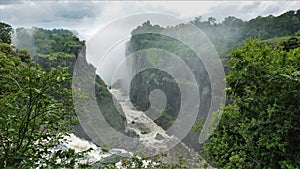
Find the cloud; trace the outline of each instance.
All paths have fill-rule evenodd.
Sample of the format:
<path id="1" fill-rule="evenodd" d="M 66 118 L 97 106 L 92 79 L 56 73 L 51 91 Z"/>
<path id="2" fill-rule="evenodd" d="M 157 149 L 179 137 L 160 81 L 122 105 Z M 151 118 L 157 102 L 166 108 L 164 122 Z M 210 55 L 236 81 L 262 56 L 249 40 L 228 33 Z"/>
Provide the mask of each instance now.
<path id="1" fill-rule="evenodd" d="M 211 16 L 216 18 L 219 23 L 227 16 L 235 16 L 244 20 L 248 20 L 257 17 L 255 16 L 278 15 L 292 9 L 296 9 L 300 6 L 300 2 L 296 1 L 261 1 L 263 2 L 252 1 L 241 2 L 235 1 L 230 2 L 216 1 L 173 1 L 169 2 L 161 1 L 134 1 L 126 2 L 114 1 L 110 2 L 104 1 L 90 1 L 86 2 L 82 1 L 19 1 L 0 0 L 0 20 L 8 23 L 16 27 L 30 27 L 35 26 L 47 28 L 64 28 L 78 31 L 82 37 L 86 38 L 90 37 L 102 27 L 117 19 L 138 13 L 151 12 L 155 12 L 164 13 L 179 17 L 188 21 L 197 16 L 203 16 L 204 19 Z"/>
<path id="2" fill-rule="evenodd" d="M 91 18 L 95 17 L 95 15 L 94 11 L 90 10 L 87 6 L 83 7 L 79 4 L 71 4 L 69 5 L 64 5 L 64 6 L 59 8 L 59 9 L 55 11 L 55 16 L 61 18 L 68 19 L 72 19 L 79 20 L 85 18 L 83 17 Z"/>
<path id="3" fill-rule="evenodd" d="M 221 21 L 227 16 L 235 16 L 244 20 L 249 20 L 257 17 L 257 16 L 278 15 L 285 12 L 289 10 L 295 10 L 299 8 L 300 4 L 300 2 L 296 1 L 261 1 L 263 2 L 254 1 L 252 2 L 248 1 L 242 2 L 234 1 L 232 2 L 224 2 L 210 8 L 208 12 L 203 15 L 207 17 L 212 16 L 218 19 L 217 20 L 217 21 Z"/>
<path id="4" fill-rule="evenodd" d="M 0 5 L 11 5 L 20 4 L 24 2 L 24 0 L 0 0 Z"/>
<path id="5" fill-rule="evenodd" d="M 52 24 L 58 23 L 57 27 L 58 26 L 66 26 L 66 27 L 78 24 L 78 22 L 87 18 L 93 18 L 97 15 L 101 14 L 101 10 L 102 10 L 101 6 L 96 6 L 92 3 L 78 2 L 71 2 L 49 1 L 45 2 L 39 1 L 25 1 L 25 2 L 12 5 L 1 5 L 1 19 L 8 22 L 13 25 L 20 26 L 46 26 Z M 64 23 L 63 25 L 59 23 Z"/>

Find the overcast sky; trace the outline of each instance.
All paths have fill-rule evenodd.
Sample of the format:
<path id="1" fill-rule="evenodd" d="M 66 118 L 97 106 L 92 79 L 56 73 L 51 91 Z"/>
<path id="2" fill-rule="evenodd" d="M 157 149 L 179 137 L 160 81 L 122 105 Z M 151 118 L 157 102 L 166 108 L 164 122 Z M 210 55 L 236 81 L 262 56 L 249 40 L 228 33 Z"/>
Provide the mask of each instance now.
<path id="1" fill-rule="evenodd" d="M 196 1 L 187 2 L 173 1 L 142 1 L 120 2 L 115 1 L 111 2 L 101 1 L 39 1 L 22 1 L 0 0 L 0 20 L 10 24 L 14 27 L 30 27 L 34 26 L 48 28 L 64 28 L 78 31 L 81 38 L 88 39 L 102 27 L 117 19 L 134 14 L 148 12 L 158 12 L 173 15 L 188 21 L 192 20 L 195 16 L 203 16 L 203 18 L 207 18 L 209 16 L 215 17 L 220 23 L 226 16 L 235 16 L 244 20 L 248 20 L 256 17 L 257 16 L 278 15 L 289 10 L 300 9 L 300 1 L 265 1 L 261 2 L 255 1 L 248 1 L 244 2 L 234 1 L 230 1 L 226 2 L 222 1 Z"/>

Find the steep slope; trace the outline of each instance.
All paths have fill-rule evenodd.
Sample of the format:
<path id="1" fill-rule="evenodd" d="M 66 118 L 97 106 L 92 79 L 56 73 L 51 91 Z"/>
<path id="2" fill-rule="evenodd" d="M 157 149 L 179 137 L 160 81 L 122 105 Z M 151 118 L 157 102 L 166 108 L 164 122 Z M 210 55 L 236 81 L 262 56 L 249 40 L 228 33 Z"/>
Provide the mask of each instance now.
<path id="1" fill-rule="evenodd" d="M 101 78 L 95 73 L 96 69 L 93 65 L 87 63 L 85 56 L 85 47 L 84 49 L 85 42 L 80 40 L 71 32 L 67 30 L 60 29 L 48 30 L 40 28 L 33 28 L 29 29 L 19 28 L 16 31 L 16 35 L 14 41 L 15 46 L 20 49 L 25 48 L 29 49 L 33 56 L 33 60 L 40 65 L 45 68 L 49 70 L 53 67 L 66 67 L 69 69 L 69 73 L 73 74 L 74 67 L 80 53 L 84 55 L 81 55 L 84 67 L 92 71 L 89 71 L 90 75 L 85 75 L 88 76 L 95 77 L 94 81 L 96 98 L 98 105 L 106 120 L 112 127 L 119 131 L 124 132 L 125 130 L 125 119 L 123 115 L 119 113 L 119 112 L 114 105 L 113 101 L 113 97 L 108 90 L 107 87 Z M 89 139 L 85 133 L 80 126 L 74 126 L 77 135 Z M 71 88 L 71 84 L 66 84 L 66 87 Z"/>

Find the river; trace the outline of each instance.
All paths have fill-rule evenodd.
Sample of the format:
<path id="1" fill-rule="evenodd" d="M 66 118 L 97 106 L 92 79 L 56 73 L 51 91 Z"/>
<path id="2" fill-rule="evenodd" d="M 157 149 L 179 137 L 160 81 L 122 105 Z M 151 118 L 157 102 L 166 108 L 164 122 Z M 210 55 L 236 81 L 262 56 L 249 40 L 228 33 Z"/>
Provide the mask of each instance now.
<path id="1" fill-rule="evenodd" d="M 168 155 L 161 160 L 167 163 L 177 163 L 180 157 L 184 157 L 187 165 L 190 168 L 201 168 L 200 166 L 204 163 L 206 163 L 200 155 L 191 148 L 190 148 L 176 138 L 174 135 L 170 136 L 166 133 L 166 131 L 156 124 L 152 119 L 147 116 L 144 112 L 136 110 L 130 101 L 129 96 L 123 93 L 118 89 L 111 88 L 110 91 L 121 106 L 122 109 L 125 114 L 127 122 L 127 130 L 134 131 L 139 138 L 140 143 L 149 148 L 155 150 L 158 152 L 165 149 L 165 147 L 161 147 L 158 143 L 165 142 L 174 142 L 174 144 L 180 142 L 171 149 L 166 152 Z M 213 168 L 210 165 L 209 168 Z"/>
<path id="2" fill-rule="evenodd" d="M 155 153 L 162 152 L 167 155 L 161 157 L 161 160 L 166 163 L 171 164 L 179 163 L 179 160 L 182 156 L 185 160 L 185 165 L 189 168 L 202 168 L 201 166 L 206 163 L 200 155 L 191 148 L 190 148 L 176 138 L 174 135 L 170 136 L 166 133 L 166 131 L 159 126 L 150 118 L 142 111 L 137 111 L 130 101 L 128 95 L 124 94 L 118 89 L 110 89 L 115 101 L 120 105 L 126 117 L 127 124 L 126 128 L 127 132 L 130 131 L 134 136 L 138 138 L 139 142 L 139 147 L 143 146 L 143 150 L 148 149 Z M 138 149 L 134 152 L 132 152 L 132 149 L 127 149 L 125 144 L 123 149 L 119 149 L 113 148 L 107 152 L 103 151 L 102 148 L 94 144 L 93 142 L 85 140 L 84 138 L 80 138 L 73 134 L 68 135 L 70 136 L 65 136 L 66 141 L 64 141 L 56 147 L 56 150 L 65 150 L 69 148 L 73 149 L 77 152 L 84 151 L 91 148 L 93 150 L 86 154 L 84 158 L 78 160 L 79 163 L 87 163 L 92 164 L 98 161 L 102 162 L 104 161 L 108 162 L 118 156 L 133 156 L 133 154 L 139 154 Z M 166 147 L 159 144 L 164 142 L 174 142 L 174 147 L 170 149 L 166 150 Z M 115 161 L 118 168 L 122 168 L 120 162 Z M 210 165 L 208 168 L 212 168 Z"/>

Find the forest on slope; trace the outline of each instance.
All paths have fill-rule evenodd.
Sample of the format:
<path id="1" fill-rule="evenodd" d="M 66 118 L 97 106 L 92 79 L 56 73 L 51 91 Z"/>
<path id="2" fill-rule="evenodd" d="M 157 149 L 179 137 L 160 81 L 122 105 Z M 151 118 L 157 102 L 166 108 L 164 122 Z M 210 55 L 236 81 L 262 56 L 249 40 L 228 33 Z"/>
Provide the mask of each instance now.
<path id="1" fill-rule="evenodd" d="M 299 41 L 298 37 L 300 32 L 300 11 L 289 11 L 279 16 L 258 17 L 248 21 L 243 21 L 235 17 L 226 17 L 223 22 L 217 24 L 215 19 L 211 17 L 206 21 L 202 21 L 200 16 L 190 22 L 204 32 L 215 48 L 223 62 L 225 71 L 227 75 L 226 80 L 228 88 L 227 92 L 228 98 L 226 104 L 224 116 L 216 132 L 206 144 L 202 145 L 198 144 L 199 133 L 191 131 L 183 141 L 188 145 L 202 151 L 217 166 L 221 168 L 285 168 L 298 166 L 295 159 L 299 159 L 299 155 L 295 149 L 299 148 L 299 102 L 299 48 Z M 152 48 L 165 50 L 178 56 L 193 72 L 197 81 L 202 102 L 201 102 L 197 119 L 195 125 L 205 119 L 208 111 L 211 97 L 210 92 L 211 88 L 207 72 L 202 62 L 191 49 L 175 39 L 162 35 L 163 32 L 180 32 L 183 37 L 190 32 L 181 32 L 179 31 L 184 28 L 185 24 L 165 28 L 158 25 L 153 25 L 148 21 L 133 30 L 129 45 L 127 50 L 128 56 L 137 52 Z M 146 110 L 150 107 L 148 96 L 153 89 L 160 89 L 164 91 L 168 100 L 166 108 L 162 115 L 154 121 L 166 130 L 171 126 L 176 119 L 180 108 L 180 94 L 176 81 L 165 73 L 156 69 L 141 72 L 131 81 L 130 100 L 141 110 Z M 152 60 L 154 53 L 148 52 L 144 55 L 134 57 L 136 65 L 153 65 L 162 64 L 169 66 L 162 60 Z M 190 84 L 185 80 L 184 84 L 187 88 Z M 251 133 L 250 130 L 256 129 L 258 133 Z M 236 112 L 244 114 L 234 116 Z M 290 82 L 284 78 L 291 77 Z M 248 42 L 250 38 L 257 40 Z M 272 152 L 276 146 L 278 151 Z M 242 111 L 243 106 L 248 107 Z M 238 118 L 240 123 L 233 118 Z M 276 128 L 276 122 L 280 122 Z M 278 129 L 285 126 L 285 129 Z M 278 69 L 277 73 L 274 69 Z"/>
<path id="2" fill-rule="evenodd" d="M 46 29 L 34 27 L 30 29 L 21 28 L 17 28 L 15 32 L 15 44 L 17 49 L 28 49 L 32 55 L 33 61 L 49 71 L 51 68 L 62 67 L 67 67 L 69 74 L 73 74 L 75 64 L 78 57 L 82 57 L 83 66 L 90 70 L 89 72 L 86 72 L 91 74 L 91 78 L 95 77 L 95 86 L 97 101 L 100 106 L 101 110 L 106 118 L 110 125 L 119 130 L 124 130 L 124 118 L 119 114 L 117 110 L 114 106 L 111 95 L 102 79 L 95 73 L 96 69 L 93 65 L 87 63 L 85 56 L 85 41 L 82 41 L 77 37 L 69 30 L 59 29 L 48 30 Z M 69 84 L 68 88 L 71 88 L 71 84 Z"/>
<path id="3" fill-rule="evenodd" d="M 208 37 L 223 60 L 227 74 L 226 81 L 228 86 L 227 93 L 229 99 L 220 123 L 216 131 L 201 150 L 206 159 L 219 168 L 298 168 L 300 159 L 300 103 L 300 50 L 300 42 L 297 38 L 300 32 L 300 10 L 287 12 L 279 16 L 258 17 L 248 21 L 243 21 L 235 17 L 228 17 L 222 22 L 217 24 L 214 17 L 202 22 L 201 16 L 190 22 L 200 28 Z M 15 49 L 11 44 L 11 36 L 13 31 L 10 25 L 4 23 L 0 23 L 1 34 L 0 39 L 0 70 L 1 74 L 0 109 L 1 132 L 0 163 L 1 168 L 10 167 L 17 168 L 36 167 L 36 162 L 42 160 L 45 154 L 49 153 L 48 148 L 55 146 L 62 133 L 69 131 L 70 124 L 76 121 L 71 102 L 70 79 L 73 72 L 74 64 L 85 42 L 80 40 L 70 31 L 61 29 L 49 30 L 38 28 L 27 29 L 21 28 L 16 30 L 17 39 L 27 39 L 19 42 Z M 147 22 L 133 30 L 128 51 L 133 52 L 149 48 L 159 48 L 176 53 L 194 70 L 202 97 L 209 100 L 209 94 L 210 86 L 205 69 L 196 67 L 202 64 L 189 49 L 176 40 L 159 35 L 159 31 L 179 29 L 182 25 L 165 28 Z M 146 110 L 149 105 L 146 95 L 150 93 L 139 91 L 150 91 L 156 88 L 161 88 L 167 93 L 168 103 L 167 108 L 156 123 L 167 129 L 176 118 L 178 110 L 178 95 L 177 86 L 171 78 L 154 70 L 143 74 L 140 79 L 136 79 L 131 84 L 140 83 L 132 90 L 131 101 L 142 110 Z M 95 85 L 98 104 L 108 105 L 102 108 L 107 121 L 118 130 L 124 130 L 124 118 L 119 113 L 112 102 L 112 97 L 101 78 L 94 74 L 89 77 L 96 76 Z M 81 156 L 71 151 L 64 153 L 59 153 L 52 159 L 44 159 L 46 164 L 61 167 L 65 165 L 57 164 L 55 160 L 59 157 L 72 159 Z M 151 29 L 158 34 L 136 34 L 147 29 Z M 48 138 L 52 138 L 45 144 L 32 144 Z M 65 167 L 74 166 L 74 160 L 66 161 Z M 141 83 L 146 79 L 151 79 L 152 83 Z M 188 141 L 194 138 L 197 145 L 196 136 L 192 134 Z M 87 69 L 95 69 L 92 65 L 86 64 Z M 208 108 L 202 106 L 200 114 Z M 296 37 L 289 40 L 280 37 Z M 154 60 L 144 60 L 151 64 Z M 259 39 L 249 41 L 254 38 Z"/>
<path id="4" fill-rule="evenodd" d="M 118 131 L 125 133 L 125 118 L 116 108 L 111 94 L 102 80 L 95 72 L 96 68 L 92 65 L 87 63 L 84 53 L 84 48 L 85 42 L 80 40 L 70 31 L 61 29 L 49 30 L 38 28 L 27 29 L 21 28 L 16 29 L 15 35 L 16 41 L 16 46 L 11 46 L 12 40 L 13 30 L 11 26 L 5 23 L 0 23 L 1 35 L 0 45 L 1 63 L 1 112 L 0 116 L 1 124 L 0 168 L 12 167 L 15 168 L 28 168 L 32 167 L 36 168 L 40 164 L 44 164 L 50 167 L 71 167 L 75 165 L 75 160 L 82 157 L 83 153 L 75 153 L 74 150 L 64 151 L 59 151 L 49 158 L 50 150 L 56 146 L 64 136 L 71 132 L 75 131 L 78 136 L 90 140 L 78 123 L 77 116 L 74 111 L 71 85 L 72 75 L 76 60 L 80 58 L 82 60 L 81 66 L 87 70 L 85 75 L 86 81 L 91 81 L 90 85 L 94 85 L 96 92 L 96 101 L 100 105 L 101 111 L 109 124 Z M 65 159 L 67 160 L 63 162 L 58 162 L 57 159 Z M 40 142 L 47 142 L 47 144 L 35 144 Z"/>

